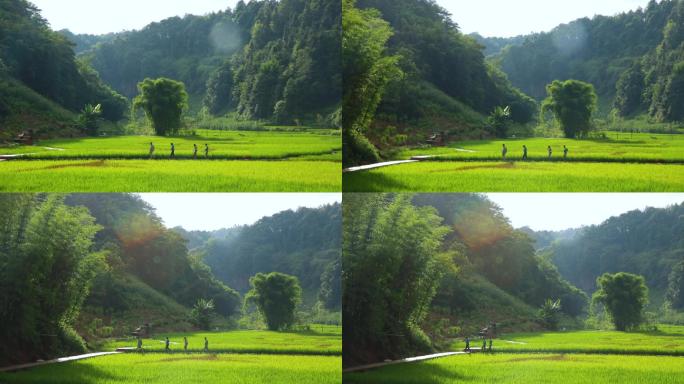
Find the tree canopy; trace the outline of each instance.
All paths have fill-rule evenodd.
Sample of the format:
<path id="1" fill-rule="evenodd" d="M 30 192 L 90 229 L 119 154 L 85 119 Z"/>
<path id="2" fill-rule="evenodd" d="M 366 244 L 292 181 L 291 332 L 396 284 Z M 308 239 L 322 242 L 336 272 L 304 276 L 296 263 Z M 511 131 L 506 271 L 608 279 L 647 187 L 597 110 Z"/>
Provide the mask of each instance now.
<path id="1" fill-rule="evenodd" d="M 172 135 L 177 133 L 182 126 L 182 115 L 188 106 L 187 102 L 188 96 L 183 83 L 165 78 L 147 79 L 138 84 L 139 94 L 134 100 L 134 108 L 142 108 L 155 131 L 157 135 Z"/>
<path id="2" fill-rule="evenodd" d="M 597 279 L 598 290 L 594 294 L 592 298 L 593 302 L 603 304 L 617 330 L 622 331 L 630 330 L 640 325 L 643 321 L 643 312 L 645 307 L 648 302 L 648 289 L 642 276 L 622 272 L 614 274 L 604 274 Z"/>
<path id="3" fill-rule="evenodd" d="M 264 318 L 269 329 L 277 331 L 287 329 L 295 323 L 295 310 L 301 299 L 301 289 L 297 278 L 293 276 L 288 275 L 277 272 L 272 272 L 268 274 L 259 273 L 249 279 L 250 284 L 252 288 L 245 297 L 245 303 L 255 303 L 259 311 Z"/>
<path id="4" fill-rule="evenodd" d="M 546 111 L 551 111 L 554 115 L 566 137 L 571 138 L 586 136 L 592 127 L 592 116 L 596 108 L 597 98 L 593 85 L 576 80 L 572 80 L 560 81 L 556 80 L 547 86 L 547 92 L 548 96 L 542 104 L 542 113 Z"/>

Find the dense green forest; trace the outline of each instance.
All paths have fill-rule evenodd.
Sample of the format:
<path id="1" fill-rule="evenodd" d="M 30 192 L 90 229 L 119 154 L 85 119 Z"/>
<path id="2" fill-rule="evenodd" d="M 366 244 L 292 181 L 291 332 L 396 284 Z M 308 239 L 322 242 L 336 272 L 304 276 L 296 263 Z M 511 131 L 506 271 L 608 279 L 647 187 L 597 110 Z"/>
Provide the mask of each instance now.
<path id="1" fill-rule="evenodd" d="M 235 327 L 243 314 L 243 298 L 247 291 L 239 282 L 246 282 L 258 272 L 289 271 L 298 276 L 304 290 L 305 305 L 301 310 L 311 312 L 315 302 L 321 302 L 321 309 L 340 311 L 340 205 L 311 210 L 287 211 L 262 220 L 253 226 L 202 233 L 166 228 L 151 206 L 134 194 L 87 194 L 53 195 L 3 194 L 0 199 L 0 322 L 5 325 L 0 360 L 4 364 L 50 358 L 54 356 L 82 352 L 96 344 L 103 338 L 127 336 L 141 324 L 150 324 L 154 332 L 194 330 L 199 326 L 190 309 L 200 300 L 212 300 L 215 315 L 211 322 L 220 327 Z M 203 257 L 220 263 L 223 254 L 237 257 L 248 266 L 229 271 L 229 276 L 241 288 L 239 292 L 220 280 L 218 276 L 225 277 L 225 270 L 218 269 L 216 277 Z M 283 260 L 257 263 L 272 252 Z M 236 235 L 228 250 L 224 249 L 227 234 Z M 241 325 L 253 327 L 259 324 L 250 318 Z M 297 321 L 309 321 L 298 316 Z"/>
<path id="2" fill-rule="evenodd" d="M 138 94 L 138 83 L 148 78 L 169 78 L 183 82 L 190 96 L 190 111 L 203 118 L 233 113 L 239 119 L 258 119 L 274 123 L 292 125 L 304 123 L 327 127 L 339 126 L 341 90 L 340 52 L 341 20 L 340 3 L 333 0 L 281 0 L 239 1 L 234 8 L 202 16 L 175 17 L 153 23 L 138 31 L 128 31 L 103 35 L 76 35 L 67 30 L 53 31 L 38 9 L 27 0 L 1 0 L 0 5 L 0 119 L 4 129 L 0 133 L 0 141 L 8 141 L 21 131 L 32 130 L 38 137 L 75 136 L 87 133 L 79 124 L 77 115 L 90 105 L 101 105 L 101 117 L 113 123 L 129 118 L 130 100 Z"/>
<path id="3" fill-rule="evenodd" d="M 82 52 L 82 58 L 100 73 L 104 81 L 130 99 L 137 94 L 137 83 L 146 78 L 168 77 L 183 82 L 190 96 L 191 109 L 197 112 L 204 105 L 210 114 L 219 115 L 234 111 L 244 118 L 273 120 L 281 123 L 294 124 L 295 119 L 315 120 L 317 114 L 322 114 L 317 123 L 335 124 L 330 117 L 339 105 L 341 90 L 341 78 L 339 66 L 340 16 L 339 2 L 328 0 L 290 0 L 278 1 L 264 0 L 247 2 L 239 1 L 234 8 L 203 16 L 187 15 L 183 17 L 175 17 L 151 24 L 141 30 L 101 36 L 77 35 L 64 31 Z"/>
<path id="4" fill-rule="evenodd" d="M 537 107 L 534 101 L 513 87 L 502 73 L 494 66 L 486 62 L 482 47 L 471 37 L 462 34 L 447 12 L 432 0 L 344 0 L 343 70 L 345 81 L 344 104 L 345 145 L 349 143 L 345 161 L 349 165 L 374 159 L 373 148 L 363 144 L 366 138 L 382 151 L 406 142 L 415 143 L 438 131 L 443 131 L 454 137 L 478 137 L 496 135 L 485 124 L 485 117 L 497 107 L 510 106 L 512 122 L 527 123 L 537 116 Z"/>
<path id="5" fill-rule="evenodd" d="M 548 327 L 536 312 L 548 299 L 560 299 L 564 316 L 568 319 L 582 315 L 587 309 L 587 295 L 562 278 L 553 264 L 537 255 L 531 237 L 521 231 L 513 229 L 498 207 L 484 196 L 464 194 L 352 194 L 344 196 L 343 211 L 343 309 L 345 344 L 345 364 L 375 361 L 443 348 L 444 339 L 458 335 L 473 335 L 492 321 L 502 330 L 530 330 Z"/>
<path id="6" fill-rule="evenodd" d="M 606 116 L 614 107 L 620 116 L 630 116 L 647 113 L 657 121 L 681 121 L 684 108 L 682 80 L 684 52 L 684 2 L 677 0 L 651 1 L 646 7 L 613 16 L 596 16 L 592 18 L 583 18 L 557 27 L 551 31 L 527 36 L 521 44 L 512 44 L 490 60 L 505 72 L 512 84 L 538 100 L 546 96 L 545 86 L 553 80 L 577 79 L 593 84 L 599 97 L 600 112 Z M 490 51 L 498 49 L 498 41 L 484 41 Z"/>
<path id="7" fill-rule="evenodd" d="M 339 203 L 315 209 L 301 208 L 295 211 L 289 210 L 264 218 L 251 225 L 221 230 L 214 232 L 179 232 L 194 245 L 193 253 L 201 257 L 211 268 L 217 278 L 244 294 L 250 289 L 249 278 L 257 273 L 266 273 L 274 271 L 296 276 L 299 280 L 302 290 L 304 305 L 310 307 L 320 301 L 327 310 L 340 311 L 341 291 L 339 277 L 341 268 L 340 259 L 341 208 Z"/>
<path id="8" fill-rule="evenodd" d="M 632 211 L 609 219 L 599 225 L 582 228 L 570 237 L 561 235 L 550 247 L 542 251 L 549 260 L 555 264 L 563 277 L 588 293 L 593 292 L 596 287 L 596 279 L 604 273 L 629 272 L 644 276 L 649 289 L 652 309 L 657 310 L 661 305 L 669 300 L 675 309 L 684 309 L 680 302 L 671 302 L 675 298 L 679 298 L 684 292 L 682 269 L 684 262 L 684 219 L 684 203 L 666 208 L 648 208 L 642 211 Z"/>
<path id="9" fill-rule="evenodd" d="M 26 0 L 1 0 L 0 5 L 0 122 L 3 128 L 0 132 L 0 140 L 4 140 L 29 126 L 40 134 L 47 135 L 59 132 L 66 134 L 79 134 L 72 113 L 80 111 L 86 104 L 101 104 L 103 117 L 112 120 L 119 120 L 127 109 L 126 99 L 114 91 L 101 80 L 96 72 L 84 62 L 76 59 L 72 44 L 66 38 L 50 29 L 46 21 L 41 16 L 38 9 Z"/>

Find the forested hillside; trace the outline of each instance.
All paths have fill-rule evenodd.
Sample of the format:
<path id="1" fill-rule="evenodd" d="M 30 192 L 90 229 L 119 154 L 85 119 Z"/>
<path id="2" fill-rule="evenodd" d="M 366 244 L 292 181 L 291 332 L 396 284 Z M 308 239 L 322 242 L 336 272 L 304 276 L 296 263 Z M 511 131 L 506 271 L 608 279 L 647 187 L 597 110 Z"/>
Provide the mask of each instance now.
<path id="1" fill-rule="evenodd" d="M 294 125 L 296 119 L 318 120 L 318 124 L 336 124 L 323 119 L 339 106 L 341 91 L 340 56 L 339 49 L 341 31 L 339 2 L 331 0 L 261 0 L 247 2 L 239 1 L 234 8 L 203 16 L 187 15 L 183 17 L 175 17 L 151 24 L 141 30 L 97 37 L 82 35 L 69 36 L 83 51 L 83 56 L 113 88 L 130 98 L 137 94 L 137 83 L 146 78 L 166 77 L 183 81 L 190 96 L 191 109 L 196 112 L 204 105 L 209 113 L 218 116 L 235 110 L 242 118 L 271 120 Z"/>
<path id="2" fill-rule="evenodd" d="M 454 337 L 453 330 L 460 336 L 473 335 L 492 321 L 503 331 L 539 329 L 547 326 L 537 315 L 537 309 L 549 299 L 560 299 L 562 311 L 569 317 L 580 316 L 586 309 L 588 296 L 563 279 L 550 262 L 537 256 L 531 238 L 521 231 L 513 229 L 498 207 L 484 196 L 467 194 L 423 194 L 413 195 L 372 194 L 351 194 L 344 199 L 343 252 L 343 308 L 345 343 L 351 346 L 345 353 L 346 364 L 375 361 L 443 348 L 444 338 Z"/>
<path id="3" fill-rule="evenodd" d="M 369 155 L 364 152 L 361 136 L 367 137 L 374 145 L 382 150 L 407 141 L 415 143 L 436 132 L 445 132 L 454 137 L 475 137 L 495 135 L 486 128 L 485 119 L 496 107 L 510 106 L 512 121 L 525 124 L 536 116 L 536 103 L 513 87 L 499 70 L 486 62 L 482 47 L 472 38 L 461 33 L 449 14 L 432 0 L 359 0 L 345 2 L 345 37 L 343 41 L 343 54 L 345 81 L 345 127 L 356 137 L 348 147 L 357 154 L 349 153 L 346 163 L 367 162 Z M 348 135 L 347 142 L 352 140 Z"/>
<path id="4" fill-rule="evenodd" d="M 260 220 L 252 225 L 219 231 L 216 235 L 211 234 L 203 247 L 197 248 L 193 251 L 209 265 L 217 278 L 242 293 L 246 293 L 250 289 L 249 278 L 260 272 L 266 273 L 276 271 L 296 276 L 299 280 L 303 291 L 304 305 L 310 306 L 320 301 L 330 310 L 340 310 L 341 293 L 339 277 L 341 268 L 340 257 L 341 209 L 339 203 L 315 209 L 301 208 L 296 211 L 287 210 Z M 197 232 L 189 232 L 188 238 L 196 237 Z"/>
<path id="5" fill-rule="evenodd" d="M 564 277 L 587 293 L 593 292 L 596 287 L 596 278 L 606 272 L 613 273 L 623 271 L 643 275 L 649 288 L 652 304 L 661 305 L 670 293 L 672 298 L 684 296 L 684 235 L 684 203 L 664 209 L 649 208 L 643 211 L 633 211 L 609 219 L 599 225 L 583 228 L 576 237 L 557 242 L 550 250 L 550 258 Z M 684 308 L 684 302 L 677 307 Z"/>
<path id="6" fill-rule="evenodd" d="M 49 135 L 57 133 L 78 134 L 78 128 L 70 112 L 78 112 L 87 104 L 102 104 L 102 117 L 111 120 L 119 120 L 127 108 L 126 100 L 103 83 L 95 72 L 86 64 L 75 58 L 72 44 L 61 35 L 51 30 L 36 8 L 26 0 L 1 0 L 0 5 L 0 123 L 3 128 L 0 132 L 0 140 L 7 139 L 17 132 L 30 128 L 38 135 Z"/>
<path id="7" fill-rule="evenodd" d="M 600 110 L 605 116 L 614 107 L 622 117 L 647 112 L 659 121 L 675 121 L 683 118 L 684 92 L 680 62 L 684 60 L 683 47 L 684 2 L 677 0 L 665 0 L 658 2 L 651 0 L 645 9 L 639 9 L 614 16 L 597 16 L 593 18 L 584 18 L 556 27 L 553 31 L 527 36 L 523 44 L 507 47 L 493 60 L 507 75 L 513 85 L 539 100 L 546 96 L 546 85 L 557 79 L 575 79 L 593 83 L 599 97 Z"/>

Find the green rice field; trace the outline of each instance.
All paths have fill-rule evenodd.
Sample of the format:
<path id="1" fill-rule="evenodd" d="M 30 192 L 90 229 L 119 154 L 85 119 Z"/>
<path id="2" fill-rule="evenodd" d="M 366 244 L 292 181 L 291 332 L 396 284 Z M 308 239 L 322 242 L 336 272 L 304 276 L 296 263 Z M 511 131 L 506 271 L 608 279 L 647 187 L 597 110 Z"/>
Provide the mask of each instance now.
<path id="1" fill-rule="evenodd" d="M 107 384 L 122 383 L 200 383 L 204 384 L 219 383 L 267 383 L 271 384 L 282 383 L 342 383 L 342 332 L 340 326 L 313 325 L 309 331 L 293 332 L 252 331 L 208 332 L 165 334 L 158 334 L 151 338 L 143 339 L 143 351 L 96 357 L 65 363 L 51 364 L 11 373 L 0 373 L 0 383 L 103 383 Z M 106 342 L 102 346 L 101 350 L 112 350 L 122 347 L 136 347 L 136 339 L 130 339 Z M 188 337 L 188 352 L 183 350 L 183 336 Z M 166 352 L 164 340 L 168 335 L 170 342 L 170 351 Z M 204 352 L 204 336 L 209 340 L 209 352 Z"/>
<path id="2" fill-rule="evenodd" d="M 34 146 L 0 147 L 0 155 L 23 155 L 19 158 L 0 161 L 0 191 L 5 192 L 274 192 L 324 192 L 341 190 L 341 142 L 339 131 L 318 129 L 291 132 L 263 131 L 223 131 L 199 130 L 197 136 L 171 137 L 133 136 L 45 140 Z M 171 141 L 175 144 L 175 159 L 169 159 Z M 198 145 L 197 159 L 193 159 L 193 143 Z M 204 143 L 209 144 L 209 156 L 204 156 Z M 149 155 L 150 142 L 154 142 L 155 152 Z"/>
<path id="3" fill-rule="evenodd" d="M 341 358 L 329 356 L 295 356 L 252 354 L 175 354 L 150 353 L 146 354 L 123 354 L 98 357 L 69 363 L 55 364 L 13 373 L 0 374 L 0 383 L 43 383 L 47 384 L 66 383 L 82 384 L 89 383 L 107 384 L 130 383 L 163 383 L 204 384 L 225 383 L 254 384 L 258 383 L 309 384 L 341 383 Z"/>
<path id="4" fill-rule="evenodd" d="M 344 190 L 348 192 L 402 191 L 433 192 L 652 192 L 681 191 L 684 187 L 684 135 L 652 134 L 633 134 L 609 132 L 607 139 L 593 140 L 577 140 L 554 138 L 541 138 L 458 142 L 446 147 L 430 147 L 405 149 L 397 153 L 393 160 L 404 160 L 416 156 L 433 156 L 427 160 L 343 174 Z M 528 146 L 528 161 L 521 161 L 522 145 Z M 507 159 L 503 161 L 501 153 L 503 143 L 508 147 Z M 567 146 L 569 151 L 567 159 L 563 159 L 563 145 Z M 552 158 L 548 158 L 547 148 L 550 144 L 553 150 Z"/>
<path id="5" fill-rule="evenodd" d="M 684 376 L 684 357 L 571 354 L 515 354 L 501 353 L 483 354 L 475 353 L 470 355 L 458 355 L 416 363 L 395 365 L 365 372 L 344 374 L 344 382 L 350 384 L 379 383 L 408 384 L 408 383 L 445 384 L 458 382 L 527 384 L 532 383 L 562 384 L 569 383 L 606 384 L 613 383 L 672 384 L 681 383 Z"/>

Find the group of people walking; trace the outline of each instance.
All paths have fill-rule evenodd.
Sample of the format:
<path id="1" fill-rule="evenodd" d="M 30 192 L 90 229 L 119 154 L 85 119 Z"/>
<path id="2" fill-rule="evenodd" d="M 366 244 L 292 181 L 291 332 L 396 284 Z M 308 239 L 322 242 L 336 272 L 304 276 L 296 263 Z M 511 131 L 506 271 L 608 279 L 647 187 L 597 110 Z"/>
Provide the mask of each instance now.
<path id="1" fill-rule="evenodd" d="M 502 144 L 502 157 L 505 161 L 507 158 L 508 149 L 506 145 L 506 144 Z M 523 145 L 522 148 L 523 149 L 522 160 L 527 160 L 528 158 L 528 149 L 526 145 Z M 568 154 L 569 150 L 566 145 L 563 145 L 563 157 L 565 160 L 568 156 Z M 553 150 L 550 144 L 547 148 L 548 155 L 548 159 L 551 159 L 553 155 Z"/>
<path id="2" fill-rule="evenodd" d="M 137 350 L 140 352 L 144 352 L 143 348 L 142 339 L 139 335 L 137 338 Z M 171 351 L 170 345 L 171 343 L 169 337 L 166 337 L 164 342 L 165 344 L 165 349 L 166 353 Z M 208 352 L 209 350 L 209 345 L 207 337 L 204 337 L 204 352 Z M 188 341 L 187 337 L 183 337 L 184 351 L 187 352 L 188 348 Z"/>
<path id="3" fill-rule="evenodd" d="M 175 158 L 175 144 L 171 142 L 170 147 L 170 158 Z M 153 143 L 154 142 L 150 142 L 149 153 L 151 159 L 154 155 L 155 151 L 155 147 Z M 197 144 L 193 144 L 193 159 L 197 159 L 198 152 L 198 148 Z M 208 159 L 209 152 L 209 148 L 208 144 L 204 144 L 204 157 Z"/>
<path id="4" fill-rule="evenodd" d="M 479 333 L 482 341 L 482 346 L 479 352 L 492 352 L 493 343 L 493 339 L 496 334 L 496 323 L 492 323 L 487 327 L 483 328 Z M 469 335 L 464 338 L 465 343 L 465 347 L 464 352 L 471 352 L 472 350 L 470 345 L 471 343 L 471 339 Z M 489 340 L 489 345 L 487 349 L 487 339 Z"/>

